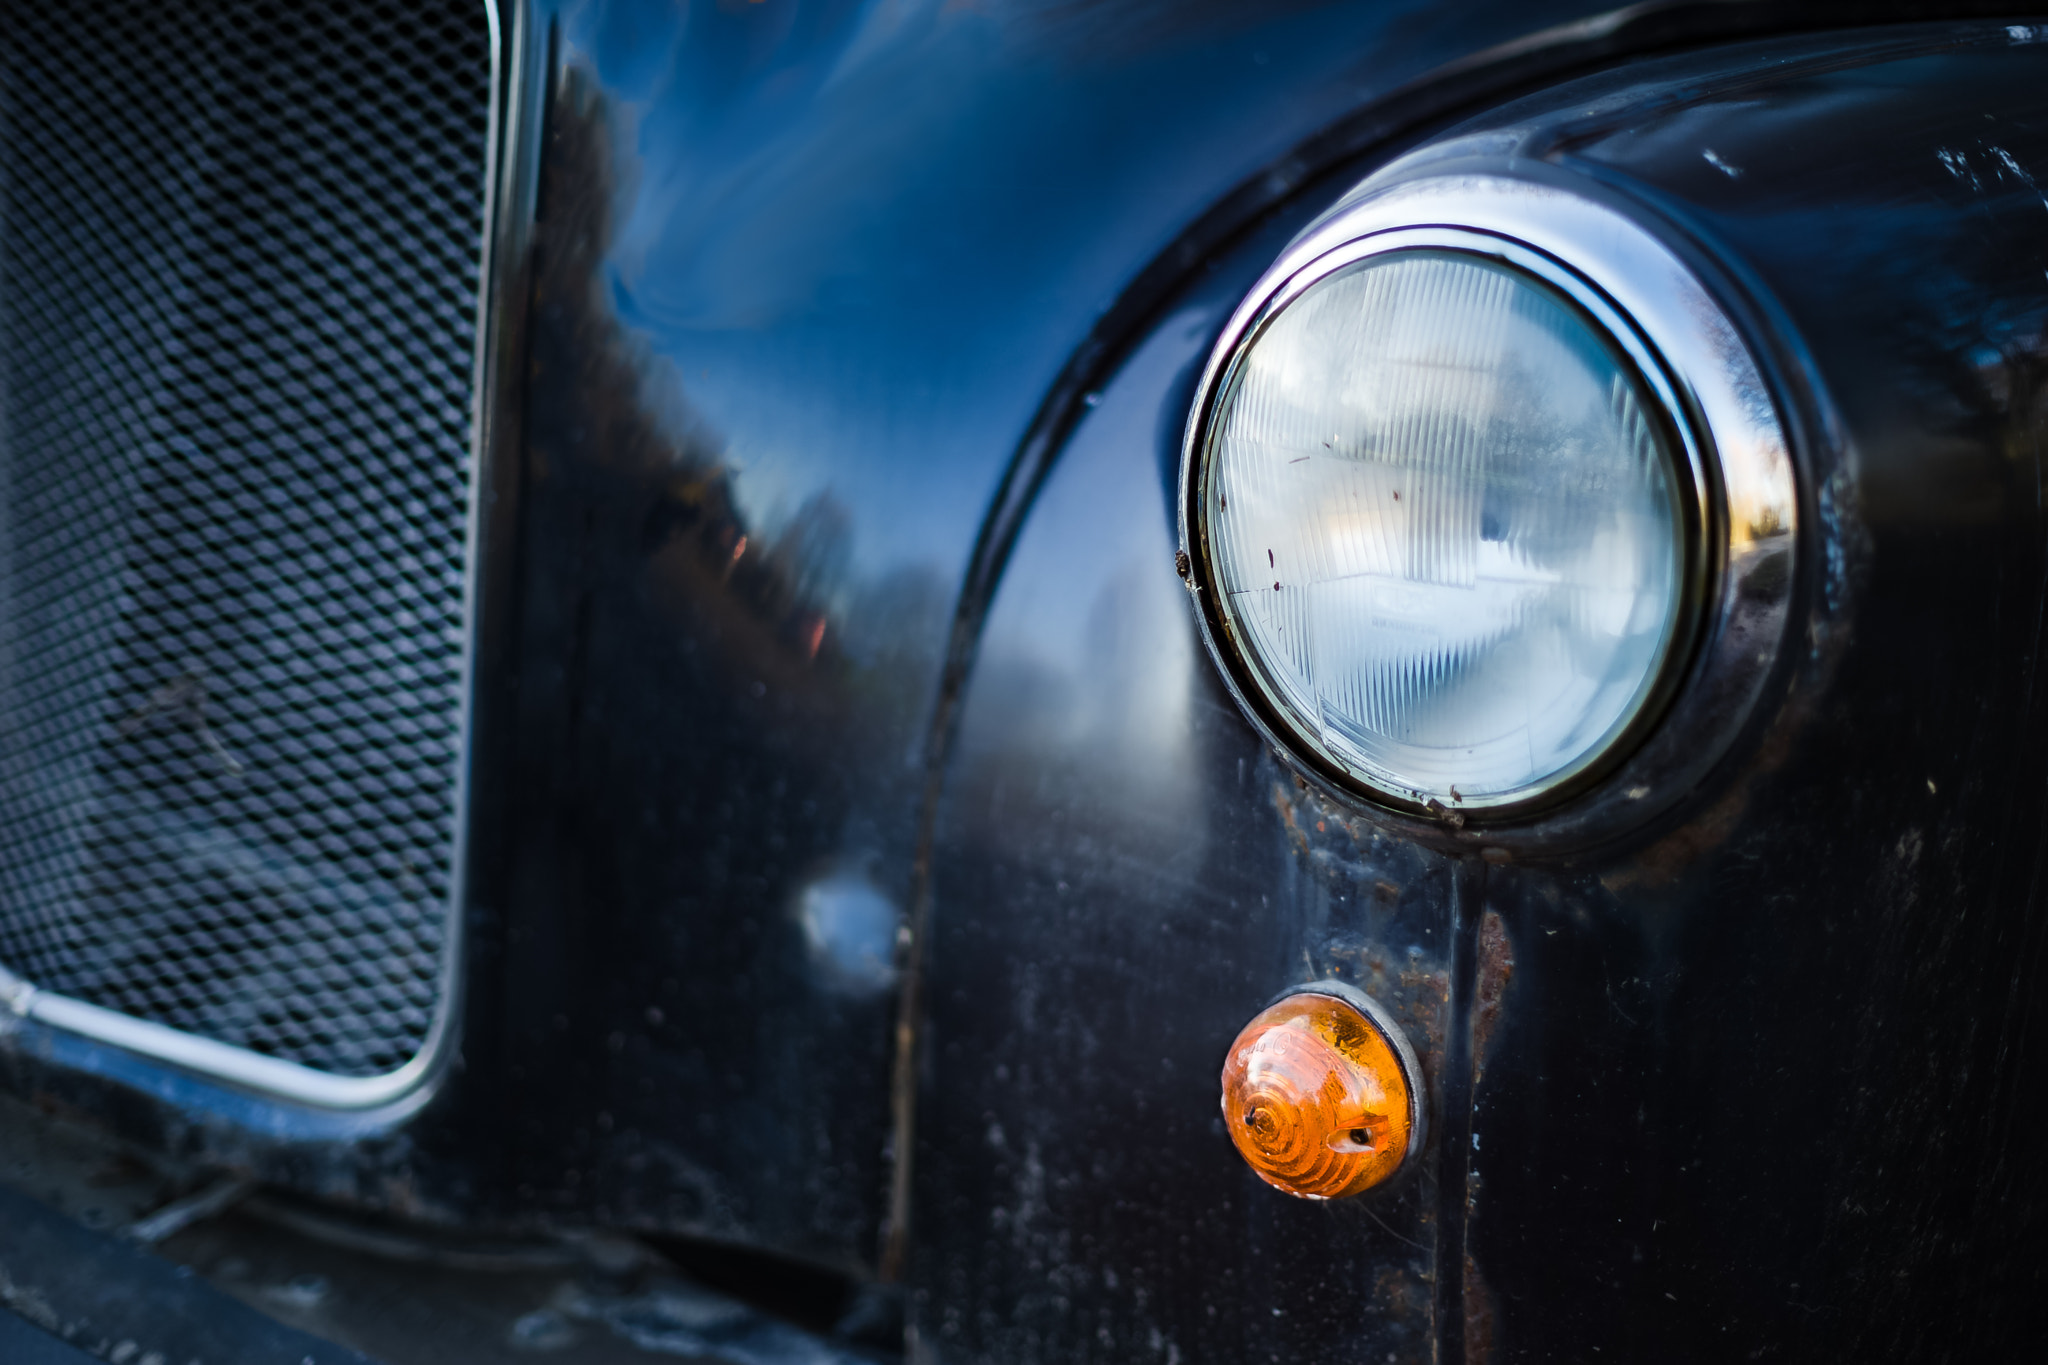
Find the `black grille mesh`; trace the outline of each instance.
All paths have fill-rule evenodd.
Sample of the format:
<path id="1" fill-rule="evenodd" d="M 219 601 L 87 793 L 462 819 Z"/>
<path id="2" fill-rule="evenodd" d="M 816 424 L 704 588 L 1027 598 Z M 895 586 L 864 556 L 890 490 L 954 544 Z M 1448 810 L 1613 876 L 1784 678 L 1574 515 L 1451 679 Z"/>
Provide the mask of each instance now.
<path id="1" fill-rule="evenodd" d="M 436 1009 L 454 843 L 473 362 L 477 331 L 491 77 L 490 20 L 481 0 L 248 4 L 222 0 L 0 1 L 0 963 L 40 987 L 342 1076 L 386 1073 L 418 1052 Z"/>

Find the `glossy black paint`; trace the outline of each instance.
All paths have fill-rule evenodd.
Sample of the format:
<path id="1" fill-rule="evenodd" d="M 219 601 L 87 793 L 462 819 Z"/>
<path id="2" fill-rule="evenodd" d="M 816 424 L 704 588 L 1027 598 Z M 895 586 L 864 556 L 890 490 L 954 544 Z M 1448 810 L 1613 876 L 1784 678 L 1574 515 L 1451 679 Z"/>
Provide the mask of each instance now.
<path id="1" fill-rule="evenodd" d="M 1301 785 L 1252 739 L 1199 657 L 1166 531 L 1190 370 L 1273 245 L 1249 243 L 1218 292 L 1191 293 L 1126 364 L 1059 460 L 989 614 L 944 800 L 933 916 L 931 1054 L 920 1162 L 916 1321 L 935 1359 L 1584 1359 L 1940 1359 L 2023 1353 L 2043 1265 L 2040 873 L 2045 745 L 2035 681 L 2048 584 L 2041 496 L 2048 344 L 2048 29 L 1997 26 L 1794 40 L 1633 66 L 1529 99 L 1413 154 L 1388 175 L 1473 168 L 1575 181 L 1662 226 L 1756 330 L 1797 443 L 1806 500 L 1801 614 L 1792 665 L 1750 738 L 1673 816 L 1601 851 L 1442 858 L 1383 836 L 1366 808 Z M 1240 1167 L 1213 1119 L 1213 1071 L 1236 1028 L 1276 988 L 1332 973 L 1381 993 L 1409 941 L 1471 1062 L 1472 1088 L 1443 1084 L 1445 1034 L 1422 1035 L 1446 1121 L 1425 1198 L 1409 1188 L 1326 1208 L 1285 1201 Z M 1077 716 L 1139 717 L 1098 732 Z"/>
<path id="2" fill-rule="evenodd" d="M 1079 355 L 1097 365 L 1167 292 L 1175 235 L 1202 228 L 1219 243 L 1304 180 L 1485 92 L 1699 23 L 1764 22 L 1745 7 L 1655 10 L 1640 24 L 1557 29 L 1583 12 L 1562 7 L 1067 8 L 932 12 L 769 4 L 679 13 L 631 3 L 535 13 L 554 41 L 540 179 L 509 673 L 518 692 L 494 737 L 508 813 L 482 846 L 499 849 L 503 921 L 486 918 L 478 961 L 494 972 L 469 1035 L 497 1053 L 496 1190 L 521 1217 L 536 1209 L 753 1242 L 854 1268 L 873 1264 L 889 1178 L 893 926 L 923 903 L 921 818 L 986 589 L 1006 554 L 1004 511 L 1023 508 L 1062 431 Z M 834 947 L 823 919 L 861 931 Z"/>
<path id="3" fill-rule="evenodd" d="M 417 1139 L 506 1218 L 588 1219 L 752 1243 L 858 1272 L 901 1255 L 910 1169 L 891 1149 L 915 1113 L 888 1104 L 897 1022 L 916 1043 L 931 799 L 985 598 L 1044 469 L 1090 385 L 1193 267 L 1282 201 L 1289 222 L 1312 203 L 1283 196 L 1539 70 L 1596 60 L 1627 26 L 1530 34 L 1579 17 L 1577 8 L 1030 8 L 929 12 L 769 4 L 682 12 L 629 3 L 535 12 L 550 44 L 536 200 L 525 388 L 509 578 L 504 701 L 486 716 L 486 760 L 504 810 L 487 826 L 463 1091 L 448 1130 L 422 1125 Z"/>

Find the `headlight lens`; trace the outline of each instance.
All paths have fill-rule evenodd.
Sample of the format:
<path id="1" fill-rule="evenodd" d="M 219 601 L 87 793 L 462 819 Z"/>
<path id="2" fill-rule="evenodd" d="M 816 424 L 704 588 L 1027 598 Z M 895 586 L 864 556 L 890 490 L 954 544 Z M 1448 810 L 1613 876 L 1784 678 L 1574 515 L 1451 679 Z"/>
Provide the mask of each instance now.
<path id="1" fill-rule="evenodd" d="M 1654 703 L 1689 620 L 1687 502 L 1696 496 L 1665 405 L 1614 332 L 1554 285 L 1501 259 L 1468 250 L 1393 249 L 1342 265 L 1286 299 L 1247 335 L 1207 419 L 1199 493 L 1215 603 L 1252 681 L 1294 734 L 1351 777 L 1397 802 L 1483 808 L 1534 800 L 1594 765 Z"/>

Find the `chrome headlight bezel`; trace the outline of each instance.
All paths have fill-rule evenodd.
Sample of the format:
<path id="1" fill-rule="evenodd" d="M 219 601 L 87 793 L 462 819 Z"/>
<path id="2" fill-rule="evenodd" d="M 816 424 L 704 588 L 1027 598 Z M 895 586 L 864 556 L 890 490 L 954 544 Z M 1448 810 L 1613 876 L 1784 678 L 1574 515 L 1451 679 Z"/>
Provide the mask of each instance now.
<path id="1" fill-rule="evenodd" d="M 1490 174 L 1428 177 L 1379 188 L 1369 181 L 1298 238 L 1243 299 L 1211 352 L 1185 429 L 1180 480 L 1180 549 L 1205 643 L 1239 704 L 1264 737 L 1303 770 L 1387 813 L 1494 827 L 1545 821 L 1611 781 L 1623 803 L 1646 813 L 1684 790 L 1731 742 L 1772 670 L 1792 602 L 1798 490 L 1784 426 L 1754 351 L 1699 275 L 1647 227 L 1605 202 L 1548 184 Z M 1482 256 L 1555 290 L 1614 343 L 1659 407 L 1682 506 L 1680 622 L 1649 686 L 1627 720 L 1577 761 L 1531 788 L 1491 801 L 1439 800 L 1425 792 L 1394 790 L 1359 772 L 1296 721 L 1244 647 L 1212 560 L 1205 507 L 1215 420 L 1252 344 L 1288 304 L 1336 272 L 1389 252 L 1450 251 Z"/>

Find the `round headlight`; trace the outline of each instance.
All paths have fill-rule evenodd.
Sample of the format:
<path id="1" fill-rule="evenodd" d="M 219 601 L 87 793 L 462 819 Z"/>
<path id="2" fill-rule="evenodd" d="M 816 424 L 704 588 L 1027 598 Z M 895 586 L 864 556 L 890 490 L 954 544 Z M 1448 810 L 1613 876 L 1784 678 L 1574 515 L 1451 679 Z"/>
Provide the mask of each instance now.
<path id="1" fill-rule="evenodd" d="M 1276 282 L 1219 355 L 1193 435 L 1191 503 L 1211 613 L 1250 696 L 1317 763 L 1395 805 L 1480 811 L 1525 806 L 1558 796 L 1620 756 L 1666 701 L 1697 636 L 1703 597 L 1706 479 L 1674 390 L 1654 351 L 1600 289 L 1545 254 L 1486 232 L 1444 228 L 1386 232 L 1346 244 Z"/>

